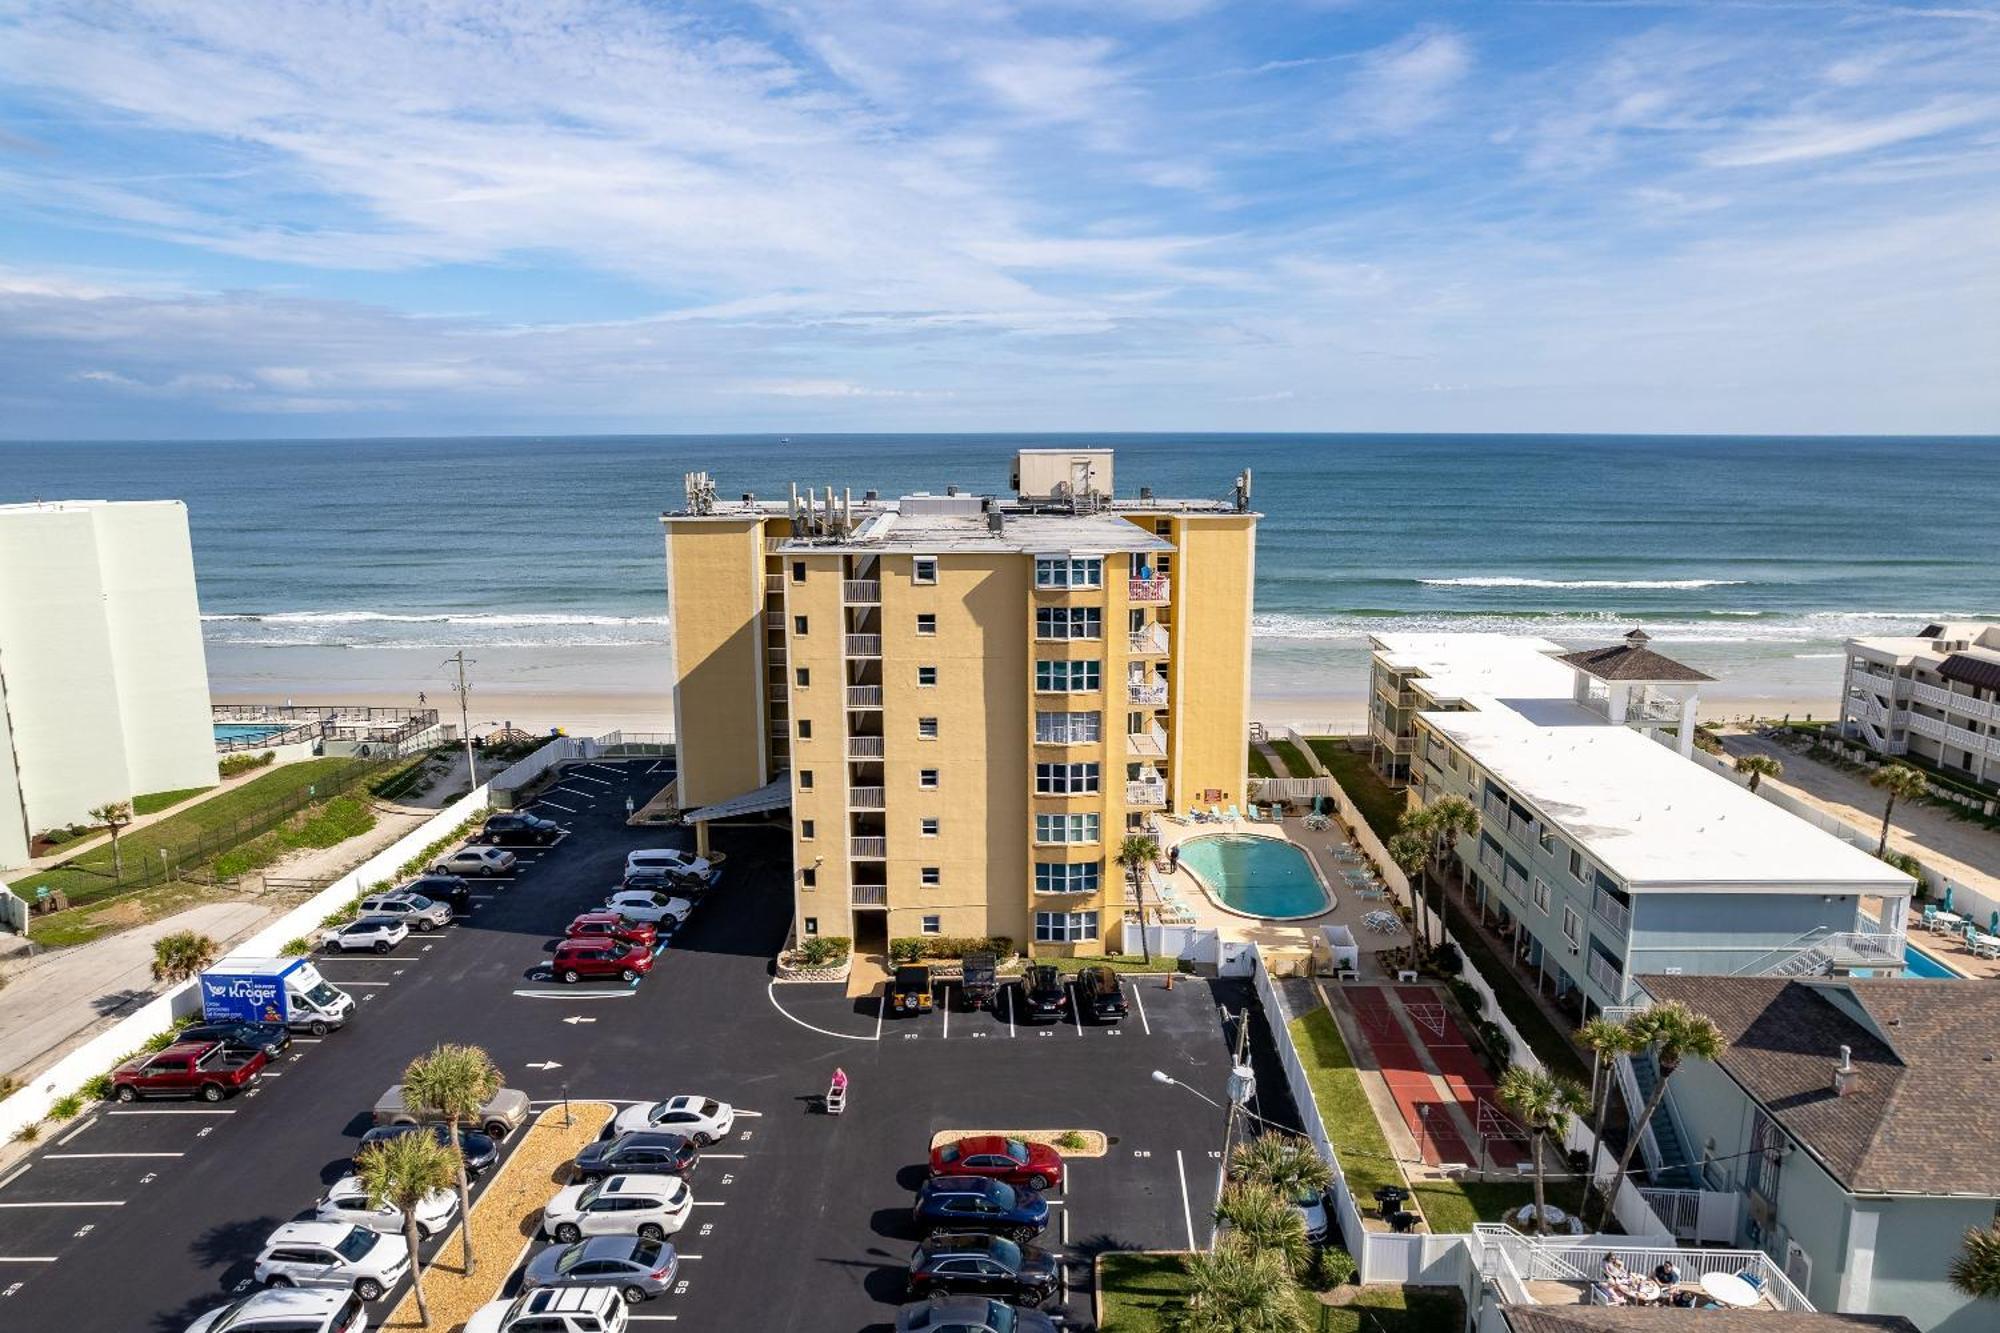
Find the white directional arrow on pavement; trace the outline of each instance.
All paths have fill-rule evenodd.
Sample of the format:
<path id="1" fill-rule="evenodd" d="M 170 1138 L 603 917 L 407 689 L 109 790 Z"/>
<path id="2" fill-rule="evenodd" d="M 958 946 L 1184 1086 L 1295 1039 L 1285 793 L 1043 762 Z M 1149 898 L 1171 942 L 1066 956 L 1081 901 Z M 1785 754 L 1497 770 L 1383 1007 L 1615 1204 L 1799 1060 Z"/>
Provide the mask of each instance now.
<path id="1" fill-rule="evenodd" d="M 559 1062 L 547 1061 L 542 1062 L 531 1062 L 526 1065 L 527 1068 L 541 1070 L 545 1071 L 552 1070 L 562 1067 Z"/>
<path id="2" fill-rule="evenodd" d="M 593 1023 L 597 1021 L 595 1018 L 577 1015 L 566 1017 L 563 1021 L 568 1024 L 573 1025 L 583 1023 Z"/>

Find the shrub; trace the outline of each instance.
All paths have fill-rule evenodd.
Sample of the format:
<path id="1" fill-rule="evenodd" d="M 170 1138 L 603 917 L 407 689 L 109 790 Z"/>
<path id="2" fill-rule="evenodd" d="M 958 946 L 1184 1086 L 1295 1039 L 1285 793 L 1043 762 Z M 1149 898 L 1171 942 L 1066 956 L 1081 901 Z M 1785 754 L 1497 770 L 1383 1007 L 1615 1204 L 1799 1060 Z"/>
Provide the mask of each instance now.
<path id="1" fill-rule="evenodd" d="M 85 1083 L 81 1091 L 85 1097 L 95 1100 L 110 1100 L 113 1095 L 113 1087 L 110 1074 L 106 1072 L 94 1076 Z"/>
<path id="2" fill-rule="evenodd" d="M 834 965 L 851 952 L 851 941 L 849 937 L 831 936 L 812 936 L 805 939 L 797 951 L 798 962 L 809 967 L 824 967 Z"/>
<path id="3" fill-rule="evenodd" d="M 1464 980 L 1454 977 L 1449 984 L 1449 989 L 1465 1013 L 1476 1019 L 1484 1012 L 1485 999 L 1474 987 Z"/>
<path id="4" fill-rule="evenodd" d="M 84 1097 L 78 1093 L 72 1093 L 59 1099 L 51 1105 L 50 1118 L 64 1120 L 73 1118 L 80 1113 L 84 1104 Z"/>
<path id="5" fill-rule="evenodd" d="M 53 828 L 48 830 L 41 835 L 41 840 L 45 845 L 58 846 L 75 840 L 76 835 L 64 828 Z"/>
<path id="6" fill-rule="evenodd" d="M 1510 1041 L 1497 1023 L 1490 1021 L 1482 1021 L 1477 1024 L 1478 1034 L 1482 1043 L 1501 1065 L 1512 1063 L 1513 1053 Z"/>
<path id="7" fill-rule="evenodd" d="M 1013 940 L 1005 936 L 983 937 L 920 936 L 894 938 L 889 945 L 892 962 L 908 963 L 926 959 L 958 959 L 971 952 L 992 952 L 1004 958 L 1013 953 Z"/>
<path id="8" fill-rule="evenodd" d="M 173 1044 L 178 1039 L 178 1029 L 170 1029 L 150 1036 L 144 1044 L 143 1050 L 148 1053 L 157 1052 Z"/>
<path id="9" fill-rule="evenodd" d="M 281 956 L 290 957 L 298 957 L 310 954 L 313 949 L 313 942 L 309 936 L 299 936 L 287 941 L 280 950 Z"/>
<path id="10" fill-rule="evenodd" d="M 1436 966 L 1445 976 L 1456 978 L 1463 970 L 1463 960 L 1457 945 L 1451 942 L 1446 942 L 1438 947 L 1433 953 L 1432 957 Z"/>
<path id="11" fill-rule="evenodd" d="M 1320 1251 L 1318 1262 L 1318 1281 L 1322 1290 L 1331 1290 L 1352 1281 L 1358 1272 L 1358 1265 L 1353 1255 L 1344 1249 L 1330 1245 Z"/>
<path id="12" fill-rule="evenodd" d="M 14 1142 L 27 1143 L 35 1142 L 40 1138 L 41 1132 L 40 1122 L 31 1122 L 21 1126 L 13 1136 Z"/>
<path id="13" fill-rule="evenodd" d="M 226 756 L 218 762 L 218 774 L 224 778 L 229 778 L 273 764 L 276 752 L 268 750 L 257 754 L 239 753 Z"/>
<path id="14" fill-rule="evenodd" d="M 1066 1130 L 1055 1136 L 1054 1142 L 1055 1146 L 1062 1150 L 1074 1152 L 1083 1150 L 1089 1146 L 1089 1140 L 1084 1134 L 1075 1130 Z"/>

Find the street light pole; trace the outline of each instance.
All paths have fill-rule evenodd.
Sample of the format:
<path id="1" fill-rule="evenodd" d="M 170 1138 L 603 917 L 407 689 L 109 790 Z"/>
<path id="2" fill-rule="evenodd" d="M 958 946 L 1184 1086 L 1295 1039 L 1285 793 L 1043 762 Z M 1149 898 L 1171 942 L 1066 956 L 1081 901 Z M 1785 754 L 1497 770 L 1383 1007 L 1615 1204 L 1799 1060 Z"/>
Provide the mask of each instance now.
<path id="1" fill-rule="evenodd" d="M 468 793 L 478 787 L 477 774 L 469 722 L 469 691 L 471 687 L 467 681 L 465 669 L 468 664 L 464 651 L 460 648 L 446 663 L 456 663 L 457 683 L 455 687 L 461 706 L 461 732 L 468 768 Z"/>

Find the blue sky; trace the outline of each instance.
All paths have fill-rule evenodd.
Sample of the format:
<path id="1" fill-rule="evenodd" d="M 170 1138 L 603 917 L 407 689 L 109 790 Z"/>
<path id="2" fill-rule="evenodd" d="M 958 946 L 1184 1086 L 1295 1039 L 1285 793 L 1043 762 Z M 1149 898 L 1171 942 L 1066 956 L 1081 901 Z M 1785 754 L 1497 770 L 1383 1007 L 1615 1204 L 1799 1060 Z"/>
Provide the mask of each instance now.
<path id="1" fill-rule="evenodd" d="M 874 0 L 688 5 L 599 0 L 58 4 L 0 0 L 0 436 L 71 438 L 539 432 L 1080 429 L 1992 432 L 2000 426 L 2000 4 L 1418 0 Z"/>

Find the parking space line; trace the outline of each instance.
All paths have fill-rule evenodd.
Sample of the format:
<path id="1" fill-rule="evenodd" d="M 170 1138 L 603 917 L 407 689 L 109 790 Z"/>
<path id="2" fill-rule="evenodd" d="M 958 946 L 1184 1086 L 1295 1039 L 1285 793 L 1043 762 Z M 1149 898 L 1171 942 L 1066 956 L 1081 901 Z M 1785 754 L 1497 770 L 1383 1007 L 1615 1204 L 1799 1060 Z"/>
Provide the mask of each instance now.
<path id="1" fill-rule="evenodd" d="M 175 1151 L 163 1151 L 161 1152 L 90 1152 L 64 1153 L 48 1152 L 43 1154 L 43 1160 L 71 1160 L 137 1158 L 182 1158 L 186 1153 Z"/>
<path id="2" fill-rule="evenodd" d="M 0 1256 L 0 1263 L 52 1263 L 57 1261 L 58 1256 Z"/>
<path id="3" fill-rule="evenodd" d="M 1193 1228 L 1191 1206 L 1185 1173 L 1183 1153 L 1181 1149 L 1176 1149 L 1176 1160 L 1183 1202 L 1184 1218 L 1189 1251 L 1198 1249 Z"/>
<path id="4" fill-rule="evenodd" d="M 744 1160 L 748 1154 L 705 1153 L 701 1155 L 702 1160 Z"/>
<path id="5" fill-rule="evenodd" d="M 616 784 L 601 779 L 588 777 L 578 772 L 578 774 L 573 775 L 573 780 L 578 781 L 591 782 L 608 788 Z"/>
<path id="6" fill-rule="evenodd" d="M 576 813 L 576 809 L 544 798 L 536 804 L 540 805 L 545 805 L 572 814 Z"/>
<path id="7" fill-rule="evenodd" d="M 1006 988 L 1008 1015 L 1008 1025 L 1010 1038 L 1016 1036 L 1013 995 L 1016 987 L 1010 986 Z"/>
<path id="8" fill-rule="evenodd" d="M 1080 1039 L 1083 1035 L 1083 1024 L 1081 1008 L 1081 999 L 1076 985 L 1072 982 L 1068 987 L 1070 995 L 1072 1013 L 1076 1034 Z"/>
<path id="9" fill-rule="evenodd" d="M 4 1188 L 20 1178 L 32 1167 L 33 1162 L 25 1162 L 18 1169 L 0 1179 L 0 1190 Z"/>
<path id="10" fill-rule="evenodd" d="M 1141 994 L 1142 985 L 1135 981 L 1132 990 L 1134 999 L 1138 1006 L 1142 1022 L 1142 1026 L 1146 1035 L 1150 1036 L 1150 1026 Z"/>
<path id="11" fill-rule="evenodd" d="M 879 1041 L 885 1016 L 888 996 L 888 990 L 885 983 L 883 994 L 878 1005 L 878 1016 L 874 1039 Z"/>
<path id="12" fill-rule="evenodd" d="M 233 1115 L 238 1112 L 233 1108 L 189 1108 L 123 1109 L 109 1110 L 103 1114 L 111 1116 L 163 1115 Z"/>
<path id="13" fill-rule="evenodd" d="M 121 1207 L 125 1205 L 125 1201 L 94 1201 L 87 1200 L 81 1201 L 0 1202 L 0 1208 L 19 1209 L 42 1208 L 106 1208 Z"/>
<path id="14" fill-rule="evenodd" d="M 726 1201 L 720 1200 L 693 1200 L 691 1206 L 726 1206 Z"/>
<path id="15" fill-rule="evenodd" d="M 77 1137 L 90 1127 L 93 1122 L 91 1118 L 85 1118 L 55 1141 L 57 1146 L 64 1146 Z"/>
<path id="16" fill-rule="evenodd" d="M 364 981 L 338 978 L 338 985 L 342 987 L 369 987 L 384 988 L 394 984 L 389 982 L 379 981 Z"/>
<path id="17" fill-rule="evenodd" d="M 943 1002 L 941 1006 L 942 1022 L 942 1038 L 949 1039 L 949 1017 L 951 1008 L 949 983 L 945 983 L 942 987 L 943 993 Z"/>

